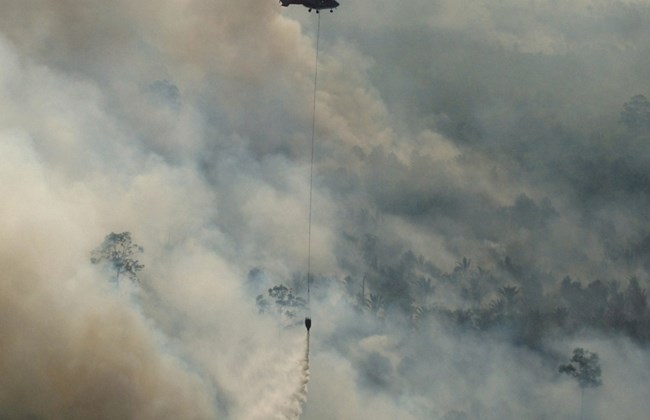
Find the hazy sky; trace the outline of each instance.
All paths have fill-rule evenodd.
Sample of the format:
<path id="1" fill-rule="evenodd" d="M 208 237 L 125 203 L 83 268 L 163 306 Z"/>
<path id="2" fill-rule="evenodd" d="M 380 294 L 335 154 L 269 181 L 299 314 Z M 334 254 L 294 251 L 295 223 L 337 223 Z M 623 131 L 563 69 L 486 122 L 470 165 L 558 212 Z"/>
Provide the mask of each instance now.
<path id="1" fill-rule="evenodd" d="M 317 16 L 298 6 L 284 8 L 272 0 L 76 0 L 0 0 L 0 336 L 0 418 L 132 419 L 293 418 L 304 350 L 304 330 L 283 328 L 276 320 L 257 315 L 254 297 L 306 270 L 310 148 Z M 637 277 L 647 286 L 647 268 L 617 259 L 615 249 L 638 249 L 641 260 L 649 258 L 643 244 L 650 234 L 650 148 L 619 121 L 624 104 L 637 94 L 650 95 L 650 1 L 442 0 L 408 2 L 345 0 L 334 13 L 322 12 L 316 118 L 313 267 L 324 283 L 314 301 L 309 393 L 303 419 L 438 419 L 452 411 L 483 412 L 483 418 L 560 418 L 574 414 L 579 393 L 569 381 L 557 381 L 553 361 L 502 342 L 478 342 L 476 337 L 452 336 L 434 324 L 415 334 L 403 326 L 357 317 L 341 289 L 342 278 L 364 276 L 358 241 L 369 234 L 378 240 L 377 256 L 388 262 L 410 249 L 446 272 L 465 256 L 488 267 L 507 257 L 555 276 L 587 280 Z M 609 379 L 592 404 L 596 418 L 639 419 L 650 407 L 645 394 L 650 355 L 631 342 L 586 334 L 568 341 L 560 339 L 548 345 L 561 354 L 580 344 L 599 351 Z M 105 272 L 90 264 L 89 254 L 109 232 L 129 231 L 143 248 L 142 288 L 110 285 Z M 265 273 L 257 290 L 245 282 L 254 267 Z"/>

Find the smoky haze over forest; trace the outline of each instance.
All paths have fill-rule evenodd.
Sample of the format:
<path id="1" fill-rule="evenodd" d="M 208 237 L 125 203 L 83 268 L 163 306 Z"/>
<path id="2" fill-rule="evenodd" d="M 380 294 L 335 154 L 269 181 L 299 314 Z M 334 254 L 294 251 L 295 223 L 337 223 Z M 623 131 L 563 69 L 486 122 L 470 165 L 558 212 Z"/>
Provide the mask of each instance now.
<path id="1" fill-rule="evenodd" d="M 0 417 L 11 419 L 422 419 L 642 419 L 648 415 L 650 316 L 646 303 L 650 269 L 650 1 L 519 0 L 343 1 L 335 13 L 322 13 L 318 76 L 312 241 L 311 352 L 305 367 L 305 316 L 310 148 L 317 16 L 300 6 L 284 8 L 272 0 L 224 0 L 144 1 L 0 0 L 0 336 Z M 93 253 L 112 234 L 129 233 L 140 268 L 130 278 Z M 597 354 L 603 384 L 587 388 L 566 366 L 576 348 Z M 310 377 L 307 400 L 302 406 L 305 373 Z"/>

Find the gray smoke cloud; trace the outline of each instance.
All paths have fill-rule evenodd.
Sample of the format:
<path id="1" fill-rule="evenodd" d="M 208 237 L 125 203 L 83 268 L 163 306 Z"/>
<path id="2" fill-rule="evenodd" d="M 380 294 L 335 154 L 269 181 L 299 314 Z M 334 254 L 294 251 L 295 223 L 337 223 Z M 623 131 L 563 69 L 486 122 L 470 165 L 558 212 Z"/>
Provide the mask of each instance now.
<path id="1" fill-rule="evenodd" d="M 452 327 L 463 323 L 463 311 L 489 311 L 504 286 L 518 284 L 523 303 L 545 314 L 569 305 L 571 282 L 561 287 L 561 278 L 608 282 L 610 297 L 626 291 L 632 277 L 647 290 L 650 265 L 648 209 L 647 111 L 623 108 L 637 94 L 647 95 L 650 4 L 646 1 L 499 1 L 344 2 L 333 14 L 322 13 L 316 128 L 311 315 L 314 321 L 310 348 L 297 316 L 277 316 L 267 290 L 282 283 L 304 298 L 316 17 L 297 5 L 285 9 L 271 0 L 100 1 L 2 0 L 0 18 L 0 354 L 0 418 L 244 419 L 269 418 L 475 419 L 570 418 L 579 416 L 580 388 L 556 371 L 576 346 L 600 353 L 604 386 L 584 392 L 587 414 L 593 418 L 642 419 L 649 408 L 645 393 L 650 356 L 643 334 L 627 324 L 608 330 L 590 325 L 556 330 L 530 316 L 524 335 L 510 324 L 474 330 Z M 139 284 L 109 282 L 110 275 L 88 259 L 108 233 L 128 231 L 144 249 Z M 271 309 L 260 313 L 260 295 L 268 300 Z"/>

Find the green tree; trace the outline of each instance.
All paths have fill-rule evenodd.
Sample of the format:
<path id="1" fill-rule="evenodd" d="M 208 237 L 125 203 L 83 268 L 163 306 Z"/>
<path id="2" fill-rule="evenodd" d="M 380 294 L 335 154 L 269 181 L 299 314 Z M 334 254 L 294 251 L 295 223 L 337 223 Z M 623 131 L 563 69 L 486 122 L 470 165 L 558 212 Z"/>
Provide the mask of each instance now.
<path id="1" fill-rule="evenodd" d="M 569 364 L 559 366 L 559 372 L 568 374 L 576 379 L 581 389 L 581 419 L 583 418 L 584 412 L 584 392 L 586 388 L 594 388 L 602 385 L 601 374 L 602 373 L 599 361 L 599 357 L 597 353 L 592 352 L 579 348 L 575 348 Z"/>
<path id="2" fill-rule="evenodd" d="M 129 279 L 135 283 L 139 282 L 137 275 L 145 266 L 133 257 L 143 252 L 143 247 L 136 244 L 132 241 L 131 232 L 116 233 L 112 232 L 105 237 L 101 245 L 91 252 L 91 257 L 90 259 L 93 264 L 108 264 L 115 272 L 115 281 L 118 285 L 121 276 L 126 275 Z"/>

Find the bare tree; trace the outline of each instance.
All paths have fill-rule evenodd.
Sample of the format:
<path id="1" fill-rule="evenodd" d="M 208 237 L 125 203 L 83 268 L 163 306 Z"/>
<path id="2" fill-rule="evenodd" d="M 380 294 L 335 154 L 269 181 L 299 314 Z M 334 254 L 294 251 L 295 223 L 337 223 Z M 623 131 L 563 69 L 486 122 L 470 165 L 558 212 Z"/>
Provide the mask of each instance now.
<path id="1" fill-rule="evenodd" d="M 96 264 L 105 263 L 110 265 L 115 272 L 115 282 L 119 285 L 120 276 L 124 274 L 128 276 L 131 281 L 138 282 L 137 273 L 143 269 L 144 265 L 134 258 L 135 255 L 143 252 L 143 247 L 133 243 L 130 232 L 115 233 L 111 232 L 104 240 L 101 245 L 91 252 L 91 263 Z"/>

